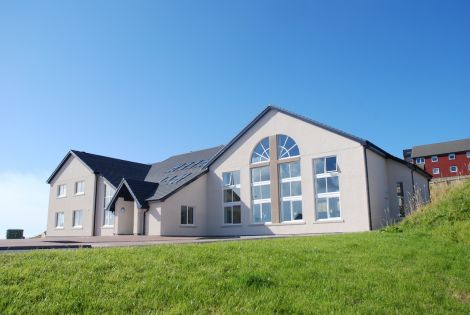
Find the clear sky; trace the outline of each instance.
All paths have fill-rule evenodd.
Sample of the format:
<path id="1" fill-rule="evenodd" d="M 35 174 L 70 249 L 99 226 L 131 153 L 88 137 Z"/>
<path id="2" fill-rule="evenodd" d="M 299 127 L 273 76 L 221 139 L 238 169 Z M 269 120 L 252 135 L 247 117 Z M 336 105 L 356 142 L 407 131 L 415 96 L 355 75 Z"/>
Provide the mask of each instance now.
<path id="1" fill-rule="evenodd" d="M 396 156 L 401 156 L 401 149 L 415 145 L 470 137 L 470 1 L 349 0 L 221 1 L 178 1 L 11 1 L 1 0 L 0 6 L 0 196 L 4 206 L 0 211 L 0 237 L 4 236 L 4 228 L 24 227 L 28 236 L 45 230 L 48 196 L 47 178 L 70 148 L 142 162 L 154 162 L 175 154 L 226 143 L 268 104 L 274 104 L 370 140 Z"/>

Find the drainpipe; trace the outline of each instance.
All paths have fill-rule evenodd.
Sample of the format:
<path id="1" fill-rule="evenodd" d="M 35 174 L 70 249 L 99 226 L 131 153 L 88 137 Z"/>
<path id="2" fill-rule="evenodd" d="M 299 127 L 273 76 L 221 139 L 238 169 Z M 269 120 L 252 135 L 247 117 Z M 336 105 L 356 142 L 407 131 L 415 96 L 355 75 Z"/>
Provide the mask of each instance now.
<path id="1" fill-rule="evenodd" d="M 366 188 L 368 201 L 368 211 L 369 225 L 369 229 L 372 230 L 372 224 L 371 205 L 370 197 L 369 182 L 368 162 L 367 157 L 367 147 L 364 146 L 364 155 L 366 182 Z"/>
<path id="2" fill-rule="evenodd" d="M 146 209 L 143 213 L 143 222 L 142 231 L 142 235 L 146 235 L 146 228 L 145 230 L 146 224 L 145 225 L 146 221 L 146 215 L 147 213 L 150 209 L 150 207 Z"/>
<path id="3" fill-rule="evenodd" d="M 94 172 L 95 176 L 95 180 L 94 199 L 94 204 L 93 215 L 92 232 L 92 236 L 96 236 L 95 230 L 96 226 L 97 206 L 97 200 L 98 182 L 98 172 Z"/>

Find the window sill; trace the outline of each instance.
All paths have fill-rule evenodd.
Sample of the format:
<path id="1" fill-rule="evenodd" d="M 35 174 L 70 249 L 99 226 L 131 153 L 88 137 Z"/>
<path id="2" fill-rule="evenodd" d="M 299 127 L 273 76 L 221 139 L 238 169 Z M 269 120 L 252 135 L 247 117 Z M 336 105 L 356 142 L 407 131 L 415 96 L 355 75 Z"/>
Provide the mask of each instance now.
<path id="1" fill-rule="evenodd" d="M 237 227 L 241 227 L 242 226 L 241 222 L 240 224 L 224 224 L 220 226 L 223 228 Z"/>
<path id="2" fill-rule="evenodd" d="M 292 221 L 287 221 L 281 222 L 278 224 L 274 224 L 277 225 L 304 225 L 307 223 L 303 220 L 294 220 Z"/>
<path id="3" fill-rule="evenodd" d="M 82 230 L 83 228 L 83 226 L 73 226 L 72 229 L 77 230 Z"/>
<path id="4" fill-rule="evenodd" d="M 322 220 L 317 220 L 313 222 L 313 224 L 317 224 L 332 223 L 343 223 L 345 222 L 344 219 L 324 219 Z"/>
<path id="5" fill-rule="evenodd" d="M 265 223 L 252 223 L 247 226 L 268 226 L 273 224 L 271 222 L 267 222 Z"/>
<path id="6" fill-rule="evenodd" d="M 197 225 L 189 224 L 180 224 L 179 227 L 182 228 L 195 228 L 199 227 Z"/>
<path id="7" fill-rule="evenodd" d="M 62 196 L 56 196 L 56 199 L 59 199 L 66 198 L 66 195 Z"/>
<path id="8" fill-rule="evenodd" d="M 77 193 L 72 196 L 82 196 L 86 194 L 84 193 Z"/>
<path id="9" fill-rule="evenodd" d="M 114 225 L 106 225 L 102 226 L 102 229 L 113 229 L 114 227 Z"/>
<path id="10" fill-rule="evenodd" d="M 62 230 L 65 228 L 63 227 L 55 227 L 56 230 Z"/>

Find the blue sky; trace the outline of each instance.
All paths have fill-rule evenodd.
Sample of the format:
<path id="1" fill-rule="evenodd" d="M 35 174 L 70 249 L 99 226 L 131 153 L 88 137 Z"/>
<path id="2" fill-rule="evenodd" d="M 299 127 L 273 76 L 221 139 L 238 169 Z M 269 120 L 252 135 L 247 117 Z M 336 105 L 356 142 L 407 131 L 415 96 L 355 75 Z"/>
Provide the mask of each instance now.
<path id="1" fill-rule="evenodd" d="M 2 200 L 9 199 L 9 208 L 0 212 L 0 238 L 4 235 L 2 228 L 17 224 L 19 213 L 25 213 L 23 203 L 31 203 L 31 221 L 26 231 L 44 230 L 47 210 L 47 177 L 70 148 L 142 162 L 154 162 L 175 154 L 226 143 L 268 104 L 273 104 L 331 125 L 372 141 L 398 157 L 402 149 L 412 145 L 470 137 L 470 1 L 394 1 L 390 0 L 350 1 L 214 1 L 208 1 L 0 1 L 0 178 L 6 188 L 18 186 L 19 192 L 0 192 Z M 23 180 L 31 185 L 30 189 L 41 192 L 32 203 L 28 193 L 23 193 Z M 11 196 L 22 195 L 20 203 Z"/>

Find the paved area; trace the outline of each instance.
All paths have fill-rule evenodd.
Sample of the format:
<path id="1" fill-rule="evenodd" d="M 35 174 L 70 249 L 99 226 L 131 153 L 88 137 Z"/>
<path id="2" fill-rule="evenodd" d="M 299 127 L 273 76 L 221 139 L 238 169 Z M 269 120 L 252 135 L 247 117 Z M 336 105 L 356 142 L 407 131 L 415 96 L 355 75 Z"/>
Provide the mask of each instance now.
<path id="1" fill-rule="evenodd" d="M 276 235 L 254 236 L 228 237 L 177 237 L 155 236 L 136 236 L 132 235 L 126 236 L 121 235 L 119 236 L 106 236 L 84 237 L 50 237 L 34 239 L 8 240 L 0 240 L 0 251 L 15 251 L 41 249 L 64 249 L 114 247 L 133 246 L 139 246 L 163 244 L 201 243 L 208 242 L 214 242 L 271 238 L 288 237 L 293 235 Z M 312 234 L 302 236 L 313 236 Z M 303 235 L 294 235 L 298 237 Z"/>

